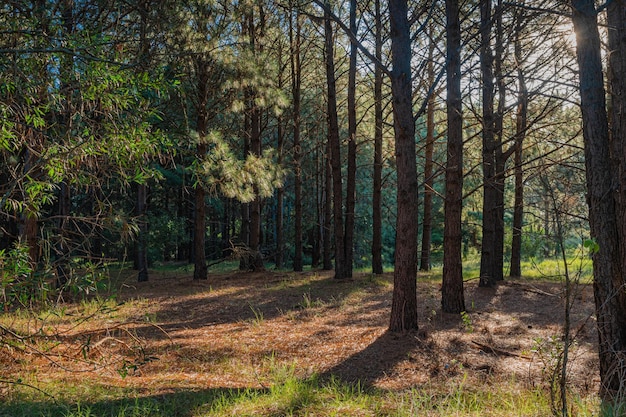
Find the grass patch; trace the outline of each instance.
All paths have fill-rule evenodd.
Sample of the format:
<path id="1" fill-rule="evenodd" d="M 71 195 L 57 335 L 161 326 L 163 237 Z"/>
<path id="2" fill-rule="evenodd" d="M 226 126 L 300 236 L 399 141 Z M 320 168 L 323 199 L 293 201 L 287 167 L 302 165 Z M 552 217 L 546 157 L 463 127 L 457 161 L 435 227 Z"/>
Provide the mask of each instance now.
<path id="1" fill-rule="evenodd" d="M 564 280 L 565 269 L 561 258 L 531 258 L 521 261 L 521 267 L 523 278 L 537 280 L 552 282 L 560 282 Z M 570 254 L 567 260 L 569 273 L 573 279 L 578 279 L 580 283 L 591 283 L 592 279 L 592 263 L 590 258 L 574 254 Z M 463 259 L 463 275 L 465 280 L 477 279 L 480 275 L 480 256 Z M 426 276 L 433 280 L 441 279 L 442 268 L 434 268 Z M 504 267 L 509 267 L 506 263 Z"/>
<path id="2" fill-rule="evenodd" d="M 70 417 L 162 417 L 183 416 L 187 417 L 266 416 L 429 416 L 433 417 L 456 416 L 470 417 L 475 416 L 508 417 L 512 416 L 541 417 L 551 414 L 548 393 L 538 388 L 526 388 L 516 380 L 488 382 L 479 389 L 475 386 L 468 387 L 463 376 L 456 382 L 444 386 L 428 385 L 398 392 L 363 388 L 360 384 L 346 384 L 334 378 L 322 380 L 316 376 L 299 379 L 289 369 L 281 371 L 282 375 L 268 388 L 190 390 L 158 395 L 146 395 L 134 390 L 113 390 L 101 385 L 88 386 L 72 391 L 56 392 L 58 400 L 55 402 L 38 394 L 22 394 L 0 403 L 0 416 L 25 417 L 30 416 L 53 417 L 59 416 Z M 573 403 L 577 417 L 596 416 L 599 405 L 594 399 L 576 397 Z"/>

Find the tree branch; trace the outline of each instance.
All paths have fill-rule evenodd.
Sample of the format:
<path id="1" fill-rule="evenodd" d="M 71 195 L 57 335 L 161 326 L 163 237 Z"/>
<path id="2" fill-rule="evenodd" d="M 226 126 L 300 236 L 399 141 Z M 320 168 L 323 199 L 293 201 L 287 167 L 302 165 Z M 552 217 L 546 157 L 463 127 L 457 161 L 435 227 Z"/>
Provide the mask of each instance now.
<path id="1" fill-rule="evenodd" d="M 387 76 L 391 76 L 391 70 L 386 66 L 371 53 L 368 49 L 364 47 L 362 43 L 357 39 L 356 34 L 352 33 L 349 27 L 344 24 L 321 0 L 313 0 L 313 2 L 327 12 L 333 21 L 340 26 L 340 27 L 348 36 L 352 42 L 354 42 L 358 49 L 370 60 L 384 72 Z"/>

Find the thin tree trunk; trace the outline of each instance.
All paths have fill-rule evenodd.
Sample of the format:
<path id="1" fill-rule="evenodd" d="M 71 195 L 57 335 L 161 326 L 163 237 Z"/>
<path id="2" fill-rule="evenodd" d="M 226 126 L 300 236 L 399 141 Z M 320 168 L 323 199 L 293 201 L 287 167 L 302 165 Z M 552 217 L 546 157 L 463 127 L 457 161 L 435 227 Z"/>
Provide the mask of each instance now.
<path id="1" fill-rule="evenodd" d="M 264 270 L 264 265 L 262 256 L 260 251 L 261 235 L 261 198 L 255 190 L 256 196 L 250 204 L 250 233 L 249 248 L 251 255 L 249 267 L 257 271 Z M 257 157 L 261 157 L 262 153 L 261 126 L 261 110 L 256 102 L 257 92 L 254 87 L 251 87 L 250 102 L 250 150 L 251 154 Z M 262 45 L 256 41 L 257 36 L 263 38 L 264 23 L 264 14 L 262 9 L 260 9 L 260 23 L 256 25 L 254 19 L 254 11 L 250 11 L 248 18 L 248 31 L 250 47 L 254 57 L 258 51 L 262 51 Z"/>
<path id="2" fill-rule="evenodd" d="M 139 227 L 136 248 L 136 268 L 138 272 L 138 282 L 148 281 L 149 277 L 148 272 L 148 241 L 147 236 L 148 232 L 147 209 L 148 187 L 144 182 L 137 185 L 136 205 L 137 215 L 139 218 Z M 138 6 L 141 20 L 140 29 L 140 42 L 138 56 L 139 65 L 138 70 L 144 70 L 148 63 L 147 61 L 149 52 L 149 42 L 147 36 L 147 17 L 148 5 L 146 1 L 141 1 Z"/>
<path id="3" fill-rule="evenodd" d="M 276 210 L 275 214 L 276 240 L 276 252 L 274 257 L 275 263 L 275 269 L 280 269 L 283 267 L 284 253 L 284 213 L 283 215 L 284 207 L 284 198 L 285 192 L 284 187 L 280 187 L 276 192 Z M 282 166 L 283 162 L 284 142 L 284 132 L 283 121 L 281 117 L 278 118 L 277 135 L 278 166 Z M 282 82 L 279 82 L 279 87 L 282 87 Z"/>
<path id="4" fill-rule="evenodd" d="M 503 152 L 503 131 L 504 113 L 506 105 L 506 91 L 502 66 L 504 52 L 502 18 L 502 0 L 497 0 L 497 4 L 495 12 L 495 20 L 496 24 L 495 33 L 495 46 L 494 75 L 496 78 L 496 87 L 498 94 L 497 111 L 494 117 L 494 143 L 495 149 L 494 154 L 496 163 L 494 180 L 495 190 L 494 196 L 496 199 L 495 203 L 494 246 L 493 267 L 494 279 L 501 282 L 504 278 L 503 272 L 504 268 L 504 200 L 505 178 L 505 166 L 508 155 Z"/>
<path id="5" fill-rule="evenodd" d="M 323 244 L 323 270 L 329 270 L 333 269 L 332 258 L 332 168 L 330 159 L 331 151 L 330 141 L 327 141 L 326 148 L 326 152 L 323 159 L 324 163 L 324 197 Z"/>
<path id="6" fill-rule="evenodd" d="M 444 238 L 444 257 L 442 291 L 442 311 L 457 314 L 465 310 L 462 265 L 462 237 L 461 230 L 462 216 L 463 160 L 463 140 L 461 82 L 461 36 L 458 0 L 446 0 L 447 66 L 446 70 L 447 78 L 447 118 L 448 136 L 447 147 L 445 215 Z"/>
<path id="7" fill-rule="evenodd" d="M 57 241 L 54 248 L 55 252 L 56 285 L 59 288 L 65 285 L 70 277 L 68 262 L 71 256 L 70 253 L 69 218 L 71 210 L 71 190 L 68 182 L 64 181 L 59 184 L 58 219 L 57 225 L 58 229 Z M 61 59 L 60 78 L 61 76 L 61 90 L 64 101 L 64 108 L 61 116 L 64 129 L 60 134 L 60 140 L 63 141 L 70 135 L 73 128 L 73 92 L 75 87 L 73 58 L 66 54 Z M 63 0 L 61 4 L 61 13 L 63 32 L 63 36 L 69 39 L 73 36 L 75 28 L 73 6 L 74 8 L 73 0 Z"/>
<path id="8" fill-rule="evenodd" d="M 207 272 L 205 249 L 206 215 L 205 191 L 200 181 L 195 185 L 194 200 L 194 219 L 193 238 L 194 280 L 203 280 L 208 279 Z M 207 149 L 206 144 L 198 144 L 196 149 L 197 157 L 201 158 L 206 155 Z"/>
<path id="9" fill-rule="evenodd" d="M 148 188 L 146 184 L 137 184 L 136 201 L 136 213 L 138 217 L 139 229 L 136 246 L 136 269 L 138 272 L 138 282 L 144 282 L 149 280 L 148 267 L 147 244 L 148 223 L 147 222 L 147 202 Z"/>
<path id="10" fill-rule="evenodd" d="M 301 128 L 301 64 L 300 60 L 301 28 L 299 14 L 292 2 L 290 2 L 291 13 L 289 19 L 289 31 L 291 55 L 290 63 L 291 71 L 292 94 L 293 116 L 293 154 L 294 176 L 294 208 L 295 212 L 294 243 L 294 256 L 293 267 L 294 271 L 303 271 L 303 232 L 302 219 L 303 215 L 302 196 L 301 148 L 300 138 Z M 294 19 L 295 21 L 295 32 L 294 29 Z"/>
<path id="11" fill-rule="evenodd" d="M 208 279 L 207 273 L 206 256 L 206 204 L 205 200 L 206 192 L 201 181 L 196 181 L 194 192 L 194 217 L 193 238 L 194 280 L 204 280 Z M 197 115 L 196 126 L 199 139 L 196 149 L 196 157 L 199 161 L 203 160 L 208 150 L 205 141 L 207 133 L 208 116 L 207 111 L 207 93 L 209 78 L 208 72 L 206 67 L 207 63 L 203 59 L 199 59 L 195 62 L 197 77 Z"/>
<path id="12" fill-rule="evenodd" d="M 326 67 L 328 106 L 327 118 L 328 120 L 328 140 L 330 144 L 330 158 L 332 170 L 333 190 L 334 237 L 335 247 L 335 279 L 342 279 L 346 277 L 345 255 L 343 226 L 342 191 L 341 147 L 339 136 L 336 95 L 334 56 L 332 21 L 327 10 L 325 15 L 325 37 Z M 331 8 L 327 2 L 327 9 Z"/>
<path id="13" fill-rule="evenodd" d="M 240 258 L 239 269 L 243 271 L 249 270 L 251 266 L 249 254 L 247 252 L 250 245 L 250 203 L 240 203 L 241 210 L 240 242 L 244 247 L 243 253 L 240 254 Z M 244 141 L 243 150 L 244 159 L 250 152 L 250 139 L 249 134 L 251 131 L 251 121 L 250 112 L 248 111 L 244 114 L 243 143 Z M 246 102 L 249 103 L 249 98 L 246 98 Z"/>
<path id="14" fill-rule="evenodd" d="M 406 0 L 389 0 L 392 60 L 393 68 L 391 78 L 394 120 L 396 164 L 397 168 L 397 209 L 394 284 L 389 331 L 406 331 L 418 328 L 416 283 L 417 268 L 418 202 L 418 187 L 416 163 L 415 128 L 412 107 L 411 46 L 410 27 L 407 16 L 408 9 Z"/>
<path id="15" fill-rule="evenodd" d="M 313 246 L 313 250 L 311 262 L 311 268 L 318 268 L 322 258 L 323 213 L 322 211 L 323 203 L 321 200 L 323 197 L 322 187 L 321 183 L 323 175 L 321 171 L 320 160 L 320 149 L 316 145 L 315 152 L 315 218 Z"/>
<path id="16" fill-rule="evenodd" d="M 264 269 L 263 259 L 260 252 L 261 232 L 261 199 L 257 194 L 254 199 L 250 204 L 250 227 L 249 248 L 250 252 L 249 267 L 259 271 Z M 251 118 L 251 139 L 250 141 L 251 153 L 257 157 L 261 157 L 261 142 L 260 119 L 260 110 L 257 106 L 253 106 Z"/>
<path id="17" fill-rule="evenodd" d="M 383 158 L 382 154 L 383 136 L 383 113 L 382 96 L 383 74 L 382 68 L 378 64 L 375 68 L 375 81 L 374 90 L 375 112 L 374 155 L 372 218 L 372 272 L 375 274 L 383 274 L 382 249 L 382 178 Z M 381 0 L 375 0 L 375 55 L 378 60 L 382 62 L 382 27 L 381 4 Z"/>
<path id="18" fill-rule="evenodd" d="M 426 117 L 426 137 L 424 173 L 424 196 L 423 219 L 420 270 L 425 271 L 430 270 L 431 266 L 430 256 L 431 250 L 433 195 L 433 164 L 434 142 L 434 134 L 435 126 L 434 122 L 435 104 L 435 95 L 431 94 L 428 101 Z M 434 67 L 433 63 L 435 43 L 431 36 L 434 36 L 432 24 L 430 30 L 429 51 L 427 69 L 427 81 L 428 85 L 433 85 L 435 80 Z"/>
<path id="19" fill-rule="evenodd" d="M 522 165 L 523 159 L 523 144 L 526 134 L 527 125 L 528 93 L 524 74 L 521 38 L 524 25 L 523 12 L 517 12 L 517 17 L 514 50 L 515 58 L 517 65 L 518 91 L 518 102 L 516 120 L 516 131 L 514 157 L 514 173 L 515 185 L 513 223 L 511 252 L 510 269 L 510 276 L 515 277 L 521 277 L 521 262 L 522 232 L 524 208 L 523 171 Z"/>
<path id="20" fill-rule="evenodd" d="M 354 232 L 355 222 L 356 190 L 356 131 L 357 127 L 356 108 L 356 73 L 357 47 L 353 38 L 351 42 L 351 46 L 349 58 L 349 72 L 347 106 L 348 108 L 348 135 L 347 166 L 346 201 L 344 246 L 345 254 L 345 278 L 351 278 L 353 273 Z M 350 30 L 355 37 L 357 33 L 356 16 L 357 0 L 350 0 Z"/>

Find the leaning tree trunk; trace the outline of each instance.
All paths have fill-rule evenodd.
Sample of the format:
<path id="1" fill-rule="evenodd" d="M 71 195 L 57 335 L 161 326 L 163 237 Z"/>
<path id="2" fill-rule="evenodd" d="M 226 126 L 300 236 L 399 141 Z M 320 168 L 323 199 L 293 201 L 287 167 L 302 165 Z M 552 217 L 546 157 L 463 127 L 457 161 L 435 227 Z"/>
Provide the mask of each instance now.
<path id="1" fill-rule="evenodd" d="M 396 241 L 394 283 L 389 331 L 406 331 L 418 328 L 416 282 L 417 269 L 418 201 L 418 187 L 416 163 L 415 128 L 412 106 L 411 45 L 410 26 L 407 16 L 408 9 L 406 0 L 389 0 L 392 60 L 393 68 L 391 76 L 395 139 L 395 149 L 397 172 L 397 202 Z"/>
<path id="2" fill-rule="evenodd" d="M 462 114 L 461 85 L 461 36 L 458 0 L 446 0 L 447 65 L 446 69 L 447 79 L 447 95 L 446 99 L 447 109 L 448 131 L 446 177 L 444 243 L 444 257 L 442 291 L 442 311 L 449 313 L 460 313 L 465 310 L 462 265 L 462 236 L 461 232 L 462 214 L 463 160 L 463 137 Z"/>
<path id="3" fill-rule="evenodd" d="M 613 193 L 616 173 L 611 168 L 608 123 L 606 109 L 600 39 L 598 31 L 597 16 L 593 0 L 572 0 L 572 19 L 577 36 L 577 59 L 579 67 L 581 106 L 582 113 L 590 229 L 591 237 L 597 245 L 593 255 L 594 293 L 599 342 L 600 376 L 601 380 L 600 393 L 602 400 L 610 404 L 624 401 L 625 397 L 623 382 L 626 375 L 626 309 L 623 272 L 620 250 L 618 220 Z"/>

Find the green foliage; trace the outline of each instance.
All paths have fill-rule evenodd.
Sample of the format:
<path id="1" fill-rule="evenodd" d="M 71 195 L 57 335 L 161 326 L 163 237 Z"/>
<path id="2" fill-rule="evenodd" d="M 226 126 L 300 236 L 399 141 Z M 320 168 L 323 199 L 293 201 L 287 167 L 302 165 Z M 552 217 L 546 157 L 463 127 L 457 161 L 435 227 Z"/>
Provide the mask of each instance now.
<path id="1" fill-rule="evenodd" d="M 583 241 L 583 246 L 588 250 L 591 255 L 596 254 L 600 249 L 599 245 L 595 240 L 590 238 Z"/>
<path id="2" fill-rule="evenodd" d="M 151 214 L 148 218 L 149 229 L 148 244 L 148 258 L 150 263 L 157 261 L 168 261 L 176 259 L 176 252 L 179 247 L 189 242 L 189 235 L 186 229 L 186 219 L 165 213 Z"/>
<path id="3" fill-rule="evenodd" d="M 275 152 L 270 149 L 266 149 L 261 157 L 249 153 L 244 161 L 235 156 L 227 143 L 219 132 L 214 131 L 203 139 L 209 146 L 209 151 L 198 164 L 195 170 L 196 177 L 211 194 L 216 195 L 220 193 L 230 198 L 235 198 L 242 202 L 251 202 L 257 195 L 263 198 L 270 197 L 273 193 L 275 188 L 281 187 L 285 173 L 284 169 L 277 164 Z"/>
<path id="4" fill-rule="evenodd" d="M 466 332 L 471 333 L 473 332 L 473 327 L 471 317 L 467 311 L 462 311 L 460 314 L 463 325 L 464 328 Z"/>
<path id="5" fill-rule="evenodd" d="M 27 307 L 33 302 L 45 297 L 47 293 L 47 287 L 46 283 L 39 280 L 33 273 L 30 263 L 28 251 L 28 247 L 20 242 L 16 242 L 13 248 L 8 251 L 4 250 L 0 250 L 0 294 L 2 298 L 0 301 L 0 308 L 5 311 L 16 305 Z"/>

